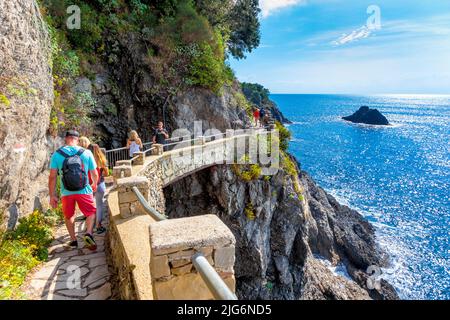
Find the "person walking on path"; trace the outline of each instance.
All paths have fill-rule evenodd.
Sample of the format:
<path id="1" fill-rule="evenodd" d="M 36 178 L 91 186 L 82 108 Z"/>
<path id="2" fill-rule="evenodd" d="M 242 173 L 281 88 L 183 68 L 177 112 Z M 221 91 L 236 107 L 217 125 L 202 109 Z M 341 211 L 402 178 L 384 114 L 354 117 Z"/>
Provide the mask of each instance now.
<path id="1" fill-rule="evenodd" d="M 78 145 L 83 148 L 85 149 L 89 149 L 89 148 L 91 144 L 90 140 L 88 140 L 90 139 L 84 136 L 80 137 L 79 140 Z"/>
<path id="2" fill-rule="evenodd" d="M 259 110 L 260 118 L 260 122 L 262 127 L 265 126 L 266 118 L 266 111 L 263 107 Z"/>
<path id="3" fill-rule="evenodd" d="M 258 108 L 254 108 L 253 112 L 254 122 L 255 122 L 255 126 L 258 127 L 260 126 L 260 112 Z"/>
<path id="4" fill-rule="evenodd" d="M 138 134 L 135 130 L 133 130 L 130 132 L 130 136 L 127 142 L 127 144 L 126 148 L 129 149 L 129 155 L 130 159 L 133 158 L 134 153 L 136 153 L 143 149 L 143 144 Z"/>
<path id="5" fill-rule="evenodd" d="M 108 176 L 109 172 L 108 171 L 107 161 L 105 155 L 101 150 L 98 144 L 92 144 L 93 153 L 95 161 L 97 165 L 97 172 L 99 177 L 97 186 L 97 190 L 94 194 L 96 206 L 96 218 L 95 229 L 97 234 L 101 234 L 107 230 L 102 226 L 102 222 L 104 217 L 105 202 L 105 198 L 106 186 L 104 177 Z"/>
<path id="6" fill-rule="evenodd" d="M 169 135 L 165 129 L 162 121 L 159 121 L 158 124 L 153 133 L 153 140 L 152 138 L 153 144 L 160 144 L 165 145 L 166 143 L 166 139 L 170 138 L 169 137 Z"/>
<path id="7" fill-rule="evenodd" d="M 90 151 L 78 146 L 79 138 L 79 132 L 72 130 L 66 132 L 65 139 L 65 145 L 59 149 L 52 155 L 50 163 L 50 172 L 48 184 L 50 199 L 50 204 L 52 208 L 57 208 L 59 200 L 56 189 L 58 176 L 60 176 L 60 193 L 65 223 L 70 236 L 70 242 L 66 245 L 71 248 L 78 248 L 78 242 L 76 237 L 74 224 L 75 220 L 75 204 L 86 217 L 86 232 L 83 239 L 87 247 L 91 250 L 96 250 L 97 247 L 92 234 L 95 221 L 96 207 L 95 207 L 93 194 L 97 189 L 98 176 L 96 168 L 96 163 L 93 155 Z M 92 183 L 90 186 L 88 176 L 90 172 L 92 179 Z"/>

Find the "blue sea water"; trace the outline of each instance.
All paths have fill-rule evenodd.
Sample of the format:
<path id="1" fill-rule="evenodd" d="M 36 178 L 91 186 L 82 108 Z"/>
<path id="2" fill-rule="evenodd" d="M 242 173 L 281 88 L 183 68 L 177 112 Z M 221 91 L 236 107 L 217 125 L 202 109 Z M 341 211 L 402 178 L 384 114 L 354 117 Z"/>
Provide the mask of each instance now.
<path id="1" fill-rule="evenodd" d="M 316 182 L 342 202 L 356 209 L 375 225 L 379 242 L 391 256 L 392 266 L 382 276 L 395 286 L 402 299 L 450 299 L 450 96 L 422 96 L 402 95 L 370 96 L 326 95 L 274 95 L 270 98 L 277 103 L 285 116 L 295 123 L 288 126 L 293 135 L 289 150 L 301 161 L 302 169 L 310 173 Z M 380 127 L 352 124 L 342 120 L 342 116 L 350 115 L 362 105 L 378 108 L 393 125 L 388 127 Z"/>

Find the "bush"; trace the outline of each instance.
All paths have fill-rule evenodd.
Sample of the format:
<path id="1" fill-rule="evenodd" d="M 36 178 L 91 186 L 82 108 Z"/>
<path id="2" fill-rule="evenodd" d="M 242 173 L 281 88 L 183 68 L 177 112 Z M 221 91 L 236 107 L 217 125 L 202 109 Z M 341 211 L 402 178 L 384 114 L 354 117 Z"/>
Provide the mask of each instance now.
<path id="1" fill-rule="evenodd" d="M 22 241 L 14 240 L 12 241 L 3 241 L 0 245 L 0 300 L 11 299 L 15 299 L 24 298 L 19 289 L 18 289 L 25 279 L 29 271 L 40 262 L 32 256 L 32 251 L 20 242 Z"/>
<path id="2" fill-rule="evenodd" d="M 36 211 L 27 217 L 19 219 L 19 226 L 13 231 L 6 235 L 7 240 L 19 241 L 21 244 L 30 249 L 32 254 L 40 261 L 45 261 L 48 257 L 47 247 L 52 242 L 52 232 L 48 222 L 43 214 L 37 211 Z"/>
<path id="3" fill-rule="evenodd" d="M 280 145 L 281 150 L 285 151 L 288 149 L 290 138 L 291 140 L 291 133 L 284 125 L 277 121 L 275 123 L 276 127 L 276 131 L 277 129 L 279 133 Z"/>
<path id="4" fill-rule="evenodd" d="M 248 203 L 244 210 L 244 212 L 247 218 L 251 221 L 253 221 L 256 217 L 253 206 L 251 203 Z"/>
<path id="5" fill-rule="evenodd" d="M 224 80 L 223 73 L 224 71 L 223 62 L 216 58 L 210 45 L 204 43 L 200 47 L 200 54 L 193 58 L 191 65 L 189 74 L 189 78 L 193 84 L 207 88 L 217 93 L 219 92 L 225 82 Z"/>
<path id="6" fill-rule="evenodd" d="M 0 234 L 0 300 L 7 299 L 16 299 L 25 298 L 19 289 L 31 269 L 38 265 L 40 261 L 45 261 L 48 257 L 48 252 L 47 248 L 53 238 L 52 236 L 51 227 L 61 222 L 63 219 L 61 204 L 56 210 L 49 210 L 45 213 L 41 213 L 37 211 L 33 212 L 30 216 L 20 219 L 18 227 L 15 230 Z"/>
<path id="7" fill-rule="evenodd" d="M 280 154 L 281 158 L 282 168 L 291 176 L 297 176 L 298 174 L 297 169 L 295 164 L 288 155 L 284 152 L 283 152 Z"/>
<path id="8" fill-rule="evenodd" d="M 233 164 L 232 166 L 232 170 L 239 179 L 245 182 L 248 182 L 259 179 L 261 175 L 262 171 L 261 167 L 257 164 Z M 242 162 L 248 163 L 249 161 L 249 157 L 248 155 L 244 155 L 242 159 L 241 158 Z"/>
<path id="9" fill-rule="evenodd" d="M 300 201 L 303 201 L 304 199 L 303 195 L 303 191 L 300 185 L 300 181 L 299 181 L 297 168 L 294 162 L 289 156 L 289 155 L 282 151 L 281 156 L 281 164 L 283 169 L 287 174 L 291 176 L 295 193 Z"/>
<path id="10" fill-rule="evenodd" d="M 8 98 L 3 94 L 0 93 L 0 104 L 2 104 L 6 106 L 7 107 L 11 106 L 10 105 L 10 102 Z"/>
<path id="11" fill-rule="evenodd" d="M 253 119 L 253 110 L 252 106 L 244 95 L 240 92 L 236 92 L 234 95 L 234 99 L 235 98 L 238 105 L 241 109 L 245 110 L 247 115 L 252 119 Z"/>

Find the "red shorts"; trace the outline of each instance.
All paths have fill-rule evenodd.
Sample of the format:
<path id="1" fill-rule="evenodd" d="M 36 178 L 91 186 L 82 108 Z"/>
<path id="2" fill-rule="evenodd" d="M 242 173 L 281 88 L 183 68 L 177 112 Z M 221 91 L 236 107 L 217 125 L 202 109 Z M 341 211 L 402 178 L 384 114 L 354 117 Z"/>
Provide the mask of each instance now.
<path id="1" fill-rule="evenodd" d="M 75 204 L 77 204 L 80 210 L 84 216 L 88 217 L 96 214 L 96 207 L 94 201 L 93 194 L 74 194 L 76 195 L 63 196 L 61 200 L 62 200 L 62 210 L 65 217 L 69 220 L 75 213 Z"/>

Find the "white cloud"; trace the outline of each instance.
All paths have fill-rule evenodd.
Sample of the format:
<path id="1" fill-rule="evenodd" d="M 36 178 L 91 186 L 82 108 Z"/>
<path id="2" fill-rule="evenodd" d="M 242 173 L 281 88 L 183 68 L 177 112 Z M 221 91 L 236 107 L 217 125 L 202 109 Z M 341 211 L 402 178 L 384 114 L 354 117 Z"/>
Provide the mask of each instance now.
<path id="1" fill-rule="evenodd" d="M 335 41 L 332 43 L 337 46 L 342 45 L 362 39 L 367 38 L 371 35 L 371 31 L 367 26 L 363 26 L 348 34 L 344 34 L 339 38 Z"/>
<path id="2" fill-rule="evenodd" d="M 280 9 L 291 6 L 305 3 L 307 1 L 305 0 L 260 0 L 259 2 L 263 17 L 267 17 L 268 16 L 273 12 Z"/>

